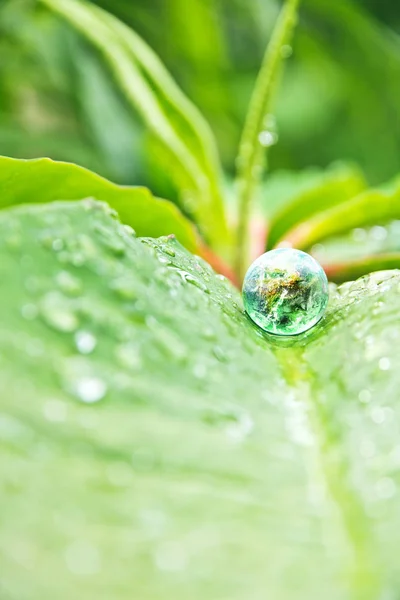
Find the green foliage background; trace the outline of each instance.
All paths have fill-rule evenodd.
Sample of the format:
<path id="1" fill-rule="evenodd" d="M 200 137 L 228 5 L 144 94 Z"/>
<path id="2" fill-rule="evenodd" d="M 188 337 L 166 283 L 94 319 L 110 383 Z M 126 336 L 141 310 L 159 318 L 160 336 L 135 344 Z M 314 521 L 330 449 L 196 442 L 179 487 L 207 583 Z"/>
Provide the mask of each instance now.
<path id="1" fill-rule="evenodd" d="M 296 171 L 313 165 L 323 167 L 338 159 L 358 163 L 364 170 L 370 183 L 376 184 L 393 177 L 399 170 L 400 141 L 399 97 L 400 93 L 400 45 L 398 37 L 399 10 L 391 3 L 307 0 L 302 5 L 300 21 L 276 105 L 280 141 L 270 154 L 270 170 L 288 169 Z M 132 115 L 117 92 L 108 71 L 91 48 L 68 28 L 43 11 L 35 10 L 32 0 L 14 0 L 2 3 L 0 11 L 1 49 L 0 76 L 0 154 L 18 157 L 50 156 L 55 159 L 72 160 L 95 170 L 119 183 L 142 183 L 165 198 L 175 194 L 163 173 L 154 141 Z M 117 1 L 101 0 L 98 4 L 131 25 L 153 48 L 184 90 L 209 120 L 216 135 L 226 170 L 232 175 L 239 138 L 250 95 L 266 44 L 279 8 L 279 3 L 272 0 L 193 0 Z"/>

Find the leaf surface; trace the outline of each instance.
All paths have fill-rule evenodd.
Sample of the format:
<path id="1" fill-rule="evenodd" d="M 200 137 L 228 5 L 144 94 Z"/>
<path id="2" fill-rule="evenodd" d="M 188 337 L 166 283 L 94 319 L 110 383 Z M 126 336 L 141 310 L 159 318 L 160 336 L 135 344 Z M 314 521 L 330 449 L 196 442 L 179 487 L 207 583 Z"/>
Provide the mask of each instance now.
<path id="1" fill-rule="evenodd" d="M 0 208 L 29 203 L 45 203 L 57 200 L 80 200 L 89 196 L 106 202 L 117 211 L 122 222 L 133 227 L 138 234 L 157 237 L 161 235 L 175 234 L 181 243 L 191 251 L 196 251 L 198 244 L 198 236 L 192 223 L 183 216 L 175 205 L 168 201 L 154 198 L 147 188 L 122 186 L 115 184 L 84 168 L 73 164 L 53 161 L 47 158 L 28 160 L 20 160 L 0 156 L 0 185 L 1 189 Z"/>
<path id="2" fill-rule="evenodd" d="M 245 318 L 238 293 L 199 259 L 192 256 L 171 238 L 135 238 L 100 203 L 86 201 L 14 208 L 0 212 L 1 293 L 0 336 L 0 468 L 1 494 L 0 577 L 3 597 L 11 600 L 69 598 L 163 600 L 167 599 L 264 600 L 267 595 L 275 600 L 330 600 L 371 600 L 396 596 L 400 588 L 397 553 L 399 467 L 398 406 L 399 369 L 398 272 L 383 273 L 332 290 L 327 317 L 310 335 L 286 341 L 264 336 Z"/>

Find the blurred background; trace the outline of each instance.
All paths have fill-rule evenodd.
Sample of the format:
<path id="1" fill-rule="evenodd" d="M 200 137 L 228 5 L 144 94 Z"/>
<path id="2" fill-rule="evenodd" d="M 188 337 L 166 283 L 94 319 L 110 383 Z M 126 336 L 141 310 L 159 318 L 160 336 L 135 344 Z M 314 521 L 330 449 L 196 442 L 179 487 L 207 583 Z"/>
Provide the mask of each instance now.
<path id="1" fill-rule="evenodd" d="M 400 172 L 400 6 L 391 0 L 302 0 L 300 19 L 276 104 L 278 142 L 270 151 L 268 184 L 272 189 L 271 202 L 278 201 L 283 187 L 300 186 L 320 169 L 339 161 L 359 165 L 371 185 L 378 185 Z M 173 199 L 176 192 L 164 174 L 154 141 L 119 95 L 109 71 L 94 49 L 70 28 L 31 0 L 0 0 L 0 154 L 22 158 L 45 156 L 81 164 L 119 183 L 148 185 L 158 195 Z M 234 174 L 237 148 L 249 100 L 260 63 L 281 3 L 276 0 L 100 0 L 95 3 L 113 13 L 137 31 L 157 53 L 182 88 L 204 114 L 216 135 L 228 183 Z"/>

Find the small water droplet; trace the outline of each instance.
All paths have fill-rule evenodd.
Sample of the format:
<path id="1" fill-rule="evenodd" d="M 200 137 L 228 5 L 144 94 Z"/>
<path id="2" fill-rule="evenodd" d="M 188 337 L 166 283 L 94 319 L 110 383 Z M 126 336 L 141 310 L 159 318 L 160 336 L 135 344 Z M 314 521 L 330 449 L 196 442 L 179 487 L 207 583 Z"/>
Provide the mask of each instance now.
<path id="1" fill-rule="evenodd" d="M 78 350 L 81 354 L 90 354 L 95 348 L 97 344 L 97 340 L 95 336 L 90 332 L 81 330 L 76 333 L 74 337 L 76 346 Z"/>
<path id="2" fill-rule="evenodd" d="M 370 413 L 371 417 L 371 419 L 377 424 L 381 424 L 385 421 L 386 417 L 385 409 L 381 407 L 373 407 Z"/>
<path id="3" fill-rule="evenodd" d="M 126 224 L 122 226 L 124 230 L 128 235 L 132 237 L 136 237 L 136 231 L 129 225 Z"/>
<path id="4" fill-rule="evenodd" d="M 192 371 L 195 378 L 201 380 L 205 380 L 207 377 L 208 372 L 207 365 L 201 362 L 197 362 L 193 367 Z"/>
<path id="5" fill-rule="evenodd" d="M 65 293 L 72 296 L 79 295 L 82 291 L 82 285 L 80 280 L 69 272 L 64 270 L 57 273 L 55 280 L 60 289 Z"/>
<path id="6" fill-rule="evenodd" d="M 395 495 L 396 491 L 396 483 L 390 478 L 387 477 L 380 479 L 377 483 L 375 488 L 377 496 L 382 499 L 389 499 Z"/>
<path id="7" fill-rule="evenodd" d="M 278 134 L 275 132 L 267 130 L 261 131 L 258 137 L 260 144 L 265 147 L 269 147 L 272 146 L 277 143 L 278 139 Z"/>
<path id="8" fill-rule="evenodd" d="M 285 59 L 289 58 L 293 53 L 293 49 L 291 45 L 286 44 L 282 46 L 281 45 L 280 51 L 281 57 Z"/>
<path id="9" fill-rule="evenodd" d="M 62 239 L 61 238 L 57 238 L 53 240 L 51 245 L 53 250 L 56 252 L 57 252 L 61 251 L 64 247 L 64 243 Z"/>
<path id="10" fill-rule="evenodd" d="M 376 241 L 383 241 L 387 238 L 388 234 L 388 232 L 386 228 L 382 226 L 376 225 L 377 226 L 373 226 L 370 230 L 370 234 L 372 238 Z"/>
<path id="11" fill-rule="evenodd" d="M 247 414 L 243 413 L 238 416 L 236 422 L 229 425 L 226 429 L 226 434 L 229 439 L 235 443 L 240 443 L 253 431 L 254 425 L 253 419 Z"/>
<path id="12" fill-rule="evenodd" d="M 215 340 L 216 338 L 216 334 L 214 330 L 211 326 L 207 326 L 203 329 L 202 333 L 204 338 L 208 340 Z"/>
<path id="13" fill-rule="evenodd" d="M 121 344 L 117 346 L 115 351 L 118 362 L 124 367 L 130 369 L 139 369 L 142 364 L 139 349 L 135 344 L 129 342 L 125 344 Z"/>
<path id="14" fill-rule="evenodd" d="M 126 300 L 133 300 L 137 299 L 137 285 L 136 281 L 130 278 L 124 277 L 119 278 L 115 279 L 111 282 L 110 287 L 121 299 Z"/>
<path id="15" fill-rule="evenodd" d="M 192 285 L 193 285 L 201 290 L 206 293 L 210 293 L 209 289 L 206 284 L 201 281 L 186 271 L 180 269 L 176 269 L 177 273 L 181 276 L 182 281 L 186 282 Z"/>
<path id="16" fill-rule="evenodd" d="M 176 253 L 174 249 L 167 245 L 163 246 L 162 245 L 162 250 L 171 257 L 175 257 L 176 255 Z"/>
<path id="17" fill-rule="evenodd" d="M 371 398 L 371 394 L 370 390 L 366 389 L 364 389 L 359 392 L 358 397 L 361 403 L 366 403 L 370 402 Z"/>
<path id="18" fill-rule="evenodd" d="M 391 363 L 390 359 L 386 357 L 382 357 L 379 361 L 379 369 L 383 371 L 388 371 L 391 367 Z"/>
<path id="19" fill-rule="evenodd" d="M 79 325 L 78 319 L 67 299 L 58 292 L 50 292 L 45 295 L 40 304 L 40 311 L 43 318 L 47 324 L 58 331 L 67 332 L 73 332 Z"/>
<path id="20" fill-rule="evenodd" d="M 117 256 L 123 256 L 125 253 L 125 248 L 124 244 L 122 240 L 118 239 L 116 232 L 109 229 L 100 223 L 96 223 L 93 227 L 94 231 L 99 235 L 100 240 L 105 247 Z"/>
<path id="21" fill-rule="evenodd" d="M 107 392 L 107 386 L 104 380 L 97 377 L 83 377 L 77 380 L 73 386 L 73 390 L 75 394 L 82 402 L 89 403 L 94 403 L 99 401 L 104 398 Z"/>
<path id="22" fill-rule="evenodd" d="M 214 356 L 216 357 L 218 361 L 222 362 L 226 362 L 228 360 L 228 356 L 226 352 L 222 347 L 217 345 L 218 346 L 214 346 L 213 351 Z"/>

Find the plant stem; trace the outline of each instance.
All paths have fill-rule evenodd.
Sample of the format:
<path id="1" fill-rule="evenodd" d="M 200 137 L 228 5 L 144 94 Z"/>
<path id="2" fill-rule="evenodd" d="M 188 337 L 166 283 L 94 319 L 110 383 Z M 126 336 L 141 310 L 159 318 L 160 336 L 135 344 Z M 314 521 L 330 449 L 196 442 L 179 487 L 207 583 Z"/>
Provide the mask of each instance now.
<path id="1" fill-rule="evenodd" d="M 265 120 L 270 111 L 279 80 L 279 76 L 285 55 L 285 46 L 289 44 L 297 19 L 297 12 L 299 0 L 286 0 L 279 16 L 265 53 L 261 69 L 258 76 L 250 103 L 240 144 L 237 165 L 238 213 L 238 220 L 234 261 L 236 273 L 241 280 L 243 276 L 247 261 L 247 250 L 249 231 L 249 222 L 251 205 L 256 187 L 261 178 L 263 170 L 263 161 L 265 157 L 263 146 L 259 139 L 260 134 L 266 129 Z"/>

